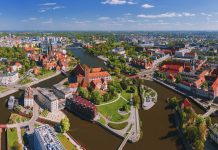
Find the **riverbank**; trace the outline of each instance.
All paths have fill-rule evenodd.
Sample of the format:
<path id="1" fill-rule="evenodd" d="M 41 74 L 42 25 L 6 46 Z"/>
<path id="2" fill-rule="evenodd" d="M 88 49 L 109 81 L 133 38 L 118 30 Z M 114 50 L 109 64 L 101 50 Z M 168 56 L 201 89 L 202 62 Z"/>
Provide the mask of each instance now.
<path id="1" fill-rule="evenodd" d="M 206 111 L 208 106 L 207 105 L 200 102 L 198 101 L 200 100 L 193 98 L 195 97 L 190 96 L 183 92 L 178 90 L 173 86 L 171 86 L 167 84 L 162 81 L 155 78 L 153 78 L 154 81 L 172 90 L 188 98 L 192 100 L 197 104 L 199 105 L 197 106 L 199 106 Z"/>

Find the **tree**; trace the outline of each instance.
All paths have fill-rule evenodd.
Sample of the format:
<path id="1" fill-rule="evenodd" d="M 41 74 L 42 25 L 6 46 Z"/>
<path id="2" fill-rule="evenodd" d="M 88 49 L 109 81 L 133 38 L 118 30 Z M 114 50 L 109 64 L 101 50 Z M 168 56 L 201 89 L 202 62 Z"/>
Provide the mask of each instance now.
<path id="1" fill-rule="evenodd" d="M 19 142 L 18 144 L 18 141 L 15 141 L 13 147 L 14 150 L 22 150 L 22 146 Z"/>
<path id="2" fill-rule="evenodd" d="M 101 100 L 102 102 L 102 97 L 99 91 L 94 91 L 91 93 L 90 100 L 96 104 L 100 104 Z"/>
<path id="3" fill-rule="evenodd" d="M 198 128 L 195 126 L 192 125 L 188 126 L 185 130 L 185 135 L 188 141 L 190 141 L 192 144 L 195 140 L 196 142 L 196 140 L 198 137 Z"/>
<path id="4" fill-rule="evenodd" d="M 181 74 L 178 74 L 176 78 L 176 82 L 179 83 L 182 79 L 182 78 Z"/>
<path id="5" fill-rule="evenodd" d="M 209 128 L 212 124 L 212 121 L 210 117 L 206 117 L 205 120 L 206 120 L 206 124 Z"/>
<path id="6" fill-rule="evenodd" d="M 128 86 L 128 85 L 125 79 L 123 79 L 120 83 L 121 86 L 123 90 L 126 90 Z"/>
<path id="7" fill-rule="evenodd" d="M 204 150 L 204 144 L 201 140 L 197 140 L 193 143 L 195 144 L 193 145 L 196 150 Z"/>
<path id="8" fill-rule="evenodd" d="M 177 97 L 173 97 L 169 99 L 169 105 L 173 107 L 174 108 L 177 106 L 179 101 L 178 101 Z"/>
<path id="9" fill-rule="evenodd" d="M 60 124 L 61 130 L 63 133 L 69 131 L 70 127 L 70 123 L 68 118 L 66 116 L 65 118 L 61 120 Z"/>
<path id="10" fill-rule="evenodd" d="M 80 96 L 84 98 L 88 99 L 89 95 L 88 91 L 80 87 L 79 86 L 78 91 Z"/>
<path id="11" fill-rule="evenodd" d="M 200 127 L 200 125 L 205 123 L 205 121 L 202 115 L 198 115 L 196 118 L 195 125 L 198 127 Z"/>
<path id="12" fill-rule="evenodd" d="M 140 97 L 136 94 L 134 94 L 133 99 L 133 105 L 138 108 L 139 108 L 140 101 Z"/>
<path id="13" fill-rule="evenodd" d="M 120 74 L 120 68 L 116 67 L 114 70 L 114 71 L 116 75 Z"/>
<path id="14" fill-rule="evenodd" d="M 110 95 L 107 93 L 105 93 L 103 97 L 105 103 L 106 102 L 110 100 Z"/>

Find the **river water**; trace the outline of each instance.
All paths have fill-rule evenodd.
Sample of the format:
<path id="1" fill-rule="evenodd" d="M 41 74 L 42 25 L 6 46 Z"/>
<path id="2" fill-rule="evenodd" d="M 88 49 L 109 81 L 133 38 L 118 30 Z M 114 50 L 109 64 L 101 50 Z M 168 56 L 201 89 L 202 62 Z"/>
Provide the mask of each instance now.
<path id="1" fill-rule="evenodd" d="M 169 97 L 178 96 L 176 97 L 185 98 L 180 95 L 154 82 L 146 81 L 146 85 L 156 90 L 158 94 L 158 101 L 156 105 L 152 109 L 148 111 L 141 110 L 139 111 L 142 124 L 142 129 L 143 135 L 142 139 L 138 142 L 133 144 L 128 142 L 123 150 L 170 150 L 184 149 L 181 143 L 176 130 L 174 126 L 172 117 L 171 112 L 167 107 L 166 100 Z M 69 133 L 73 137 L 84 147 L 89 150 L 116 150 L 122 142 L 123 140 L 113 135 L 96 124 L 89 122 L 83 120 L 71 113 L 64 111 L 70 120 L 71 124 Z M 82 64 L 86 64 L 93 67 L 97 67 L 104 66 L 104 62 L 97 58 L 88 54 L 82 49 L 72 48 L 71 51 L 80 59 Z M 7 110 L 6 105 L 6 98 L 2 98 L 0 101 L 0 123 L 7 123 L 9 117 L 11 112 Z M 39 86 L 44 87 L 50 87 L 64 79 L 65 78 L 60 75 L 58 76 L 38 84 L 33 87 Z M 204 113 L 201 109 L 194 104 L 193 106 L 197 113 Z M 23 92 L 18 92 L 12 95 L 18 96 Z M 5 138 L 3 138 L 1 143 L 5 143 Z M 4 146 L 2 149 L 5 150 Z"/>

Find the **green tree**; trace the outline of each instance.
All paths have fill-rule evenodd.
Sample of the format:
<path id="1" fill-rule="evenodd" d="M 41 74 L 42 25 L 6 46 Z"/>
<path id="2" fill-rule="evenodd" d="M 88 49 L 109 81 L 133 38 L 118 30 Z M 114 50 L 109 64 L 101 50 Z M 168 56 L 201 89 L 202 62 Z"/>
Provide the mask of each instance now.
<path id="1" fill-rule="evenodd" d="M 193 145 L 196 150 L 204 150 L 204 144 L 201 140 L 197 140 L 193 143 L 195 144 Z"/>
<path id="2" fill-rule="evenodd" d="M 103 97 L 105 103 L 106 102 L 110 100 L 110 96 L 109 93 L 105 93 Z"/>
<path id="3" fill-rule="evenodd" d="M 101 100 L 102 102 L 102 97 L 99 91 L 94 91 L 91 93 L 90 100 L 96 104 L 100 104 Z"/>
<path id="4" fill-rule="evenodd" d="M 206 120 L 206 124 L 209 128 L 212 124 L 212 122 L 211 117 L 206 117 L 205 120 Z"/>
<path id="5" fill-rule="evenodd" d="M 16 141 L 15 140 L 13 147 L 14 150 L 22 150 L 22 145 Z"/>
<path id="6" fill-rule="evenodd" d="M 139 108 L 140 100 L 140 99 L 139 95 L 135 94 L 134 93 L 133 100 L 133 105 L 138 108 Z"/>
<path id="7" fill-rule="evenodd" d="M 179 73 L 176 77 L 176 82 L 179 83 L 182 79 L 181 73 L 180 75 Z"/>
<path id="8" fill-rule="evenodd" d="M 174 108 L 178 105 L 179 99 L 178 101 L 177 97 L 173 97 L 169 99 L 169 105 L 173 107 Z"/>
<path id="9" fill-rule="evenodd" d="M 69 131 L 70 127 L 70 123 L 68 118 L 66 117 L 63 119 L 62 119 L 60 123 L 61 131 L 64 133 L 68 131 Z"/>
<path id="10" fill-rule="evenodd" d="M 119 75 L 121 70 L 119 69 L 121 68 L 116 67 L 114 70 L 115 74 L 118 75 Z"/>
<path id="11" fill-rule="evenodd" d="M 190 141 L 192 144 L 195 140 L 196 142 L 196 138 L 197 139 L 199 134 L 198 133 L 198 128 L 195 126 L 192 125 L 188 126 L 185 130 L 185 135 L 188 141 Z"/>

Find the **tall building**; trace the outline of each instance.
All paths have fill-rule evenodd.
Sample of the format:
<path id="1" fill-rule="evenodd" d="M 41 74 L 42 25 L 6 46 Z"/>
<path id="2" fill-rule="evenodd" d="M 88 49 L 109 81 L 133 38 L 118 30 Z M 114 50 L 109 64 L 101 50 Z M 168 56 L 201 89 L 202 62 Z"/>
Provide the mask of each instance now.
<path id="1" fill-rule="evenodd" d="M 29 87 L 25 89 L 24 102 L 24 107 L 33 107 L 33 103 L 34 99 L 33 98 L 33 91 L 31 87 Z"/>
<path id="2" fill-rule="evenodd" d="M 54 132 L 52 131 L 48 125 L 45 125 L 41 126 L 37 128 L 35 128 L 34 133 L 34 149 L 37 150 L 65 150 L 64 146 L 61 143 L 58 139 Z"/>

